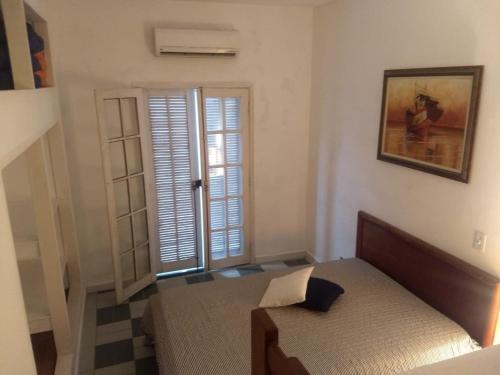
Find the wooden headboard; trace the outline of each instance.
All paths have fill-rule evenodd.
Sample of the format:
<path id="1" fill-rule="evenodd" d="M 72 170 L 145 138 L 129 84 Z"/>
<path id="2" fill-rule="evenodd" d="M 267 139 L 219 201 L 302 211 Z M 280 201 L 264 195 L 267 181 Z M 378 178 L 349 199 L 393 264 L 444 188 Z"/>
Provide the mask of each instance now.
<path id="1" fill-rule="evenodd" d="M 500 303 L 500 280 L 493 276 L 419 239 L 364 212 L 359 211 L 358 218 L 356 256 L 371 264 L 392 278 L 427 303 L 462 326 L 481 346 L 486 347 L 493 344 Z"/>

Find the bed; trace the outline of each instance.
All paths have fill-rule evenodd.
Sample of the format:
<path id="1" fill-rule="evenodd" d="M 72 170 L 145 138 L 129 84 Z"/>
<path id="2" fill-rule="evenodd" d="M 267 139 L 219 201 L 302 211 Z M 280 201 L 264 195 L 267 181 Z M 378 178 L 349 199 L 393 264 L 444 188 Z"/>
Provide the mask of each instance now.
<path id="1" fill-rule="evenodd" d="M 270 271 L 255 275 L 173 288 L 153 297 L 148 303 L 143 322 L 148 335 L 153 336 L 160 373 L 165 375 L 206 374 L 359 374 L 394 374 L 471 352 L 491 344 L 499 305 L 499 280 L 438 250 L 427 244 L 365 213 L 359 213 L 358 222 L 357 257 L 352 259 L 317 264 L 312 275 L 333 281 L 343 286 L 347 292 L 337 300 L 329 313 L 316 313 L 293 306 L 275 309 L 256 309 L 270 279 L 290 271 Z"/>
<path id="2" fill-rule="evenodd" d="M 448 374 L 459 375 L 468 375 L 472 374 L 489 375 L 496 375 L 500 374 L 500 345 L 495 345 L 480 351 L 476 351 L 472 353 L 434 364 L 420 367 L 403 374 L 406 375 L 444 375 Z"/>

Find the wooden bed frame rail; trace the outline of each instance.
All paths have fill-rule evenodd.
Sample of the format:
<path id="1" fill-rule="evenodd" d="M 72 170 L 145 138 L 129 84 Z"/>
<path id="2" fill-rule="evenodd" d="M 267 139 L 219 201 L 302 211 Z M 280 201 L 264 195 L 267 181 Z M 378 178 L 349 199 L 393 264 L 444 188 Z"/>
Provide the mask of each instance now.
<path id="1" fill-rule="evenodd" d="M 309 373 L 302 364 L 296 357 L 287 357 L 279 346 L 279 334 L 278 329 L 264 308 L 260 308 L 251 311 L 251 351 L 252 375 L 309 375 Z"/>
<path id="2" fill-rule="evenodd" d="M 356 257 L 362 259 L 386 274 L 431 306 L 460 325 L 483 347 L 493 345 L 500 311 L 500 279 L 457 258 L 411 235 L 360 210 L 358 217 Z M 288 358 L 279 347 L 278 336 L 278 329 L 264 309 L 252 310 L 252 375 L 307 375 L 307 371 L 297 358 Z"/>

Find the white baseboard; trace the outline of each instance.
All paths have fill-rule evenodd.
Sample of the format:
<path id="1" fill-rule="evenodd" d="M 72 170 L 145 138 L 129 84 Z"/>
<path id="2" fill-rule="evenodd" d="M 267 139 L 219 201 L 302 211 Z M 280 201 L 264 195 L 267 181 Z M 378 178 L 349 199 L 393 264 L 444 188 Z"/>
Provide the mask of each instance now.
<path id="1" fill-rule="evenodd" d="M 297 252 L 293 252 L 281 253 L 270 255 L 259 256 L 255 256 L 255 263 L 264 263 L 276 261 L 281 261 L 305 258 L 307 259 L 307 254 L 309 254 L 305 251 L 299 251 Z"/>

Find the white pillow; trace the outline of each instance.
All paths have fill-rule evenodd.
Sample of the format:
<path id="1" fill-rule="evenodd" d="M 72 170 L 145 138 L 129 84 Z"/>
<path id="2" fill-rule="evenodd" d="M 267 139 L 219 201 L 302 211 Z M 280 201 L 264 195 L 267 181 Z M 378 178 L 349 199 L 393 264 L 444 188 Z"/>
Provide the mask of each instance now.
<path id="1" fill-rule="evenodd" d="M 305 301 L 308 282 L 309 279 L 314 267 L 308 267 L 284 276 L 272 279 L 258 307 L 275 307 L 286 306 Z"/>

